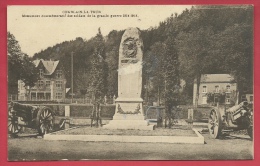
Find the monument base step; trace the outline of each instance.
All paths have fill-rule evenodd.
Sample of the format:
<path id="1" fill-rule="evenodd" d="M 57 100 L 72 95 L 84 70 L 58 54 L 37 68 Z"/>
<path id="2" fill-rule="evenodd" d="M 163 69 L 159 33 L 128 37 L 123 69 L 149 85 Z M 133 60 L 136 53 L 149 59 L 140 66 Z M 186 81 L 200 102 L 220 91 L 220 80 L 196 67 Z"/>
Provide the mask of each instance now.
<path id="1" fill-rule="evenodd" d="M 108 129 L 125 129 L 142 130 L 154 130 L 154 125 L 149 125 L 147 121 L 143 120 L 113 120 L 109 122 L 109 124 L 103 126 L 103 128 Z"/>
<path id="2" fill-rule="evenodd" d="M 113 120 L 122 120 L 126 121 L 129 120 L 133 120 L 134 122 L 139 121 L 145 121 L 145 116 L 140 114 L 133 114 L 135 115 L 127 114 L 116 114 L 113 116 Z"/>

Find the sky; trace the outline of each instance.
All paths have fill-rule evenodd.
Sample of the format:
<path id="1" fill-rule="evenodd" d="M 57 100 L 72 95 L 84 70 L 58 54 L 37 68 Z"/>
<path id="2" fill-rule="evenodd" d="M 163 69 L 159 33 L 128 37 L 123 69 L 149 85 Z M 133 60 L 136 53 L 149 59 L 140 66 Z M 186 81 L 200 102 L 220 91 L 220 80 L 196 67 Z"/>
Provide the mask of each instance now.
<path id="1" fill-rule="evenodd" d="M 7 13 L 7 30 L 14 35 L 20 46 L 22 51 L 30 56 L 32 56 L 40 51 L 53 46 L 59 43 L 76 39 L 77 36 L 87 40 L 93 37 L 97 34 L 99 26 L 101 28 L 101 32 L 105 37 L 111 30 L 123 30 L 129 27 L 137 27 L 143 30 L 152 27 L 158 26 L 161 21 L 163 21 L 172 14 L 176 13 L 181 14 L 183 10 L 192 8 L 191 6 L 185 5 L 154 5 L 150 6 L 146 5 L 131 5 L 127 6 L 119 5 L 90 5 L 86 6 L 79 5 L 75 6 L 8 6 Z"/>

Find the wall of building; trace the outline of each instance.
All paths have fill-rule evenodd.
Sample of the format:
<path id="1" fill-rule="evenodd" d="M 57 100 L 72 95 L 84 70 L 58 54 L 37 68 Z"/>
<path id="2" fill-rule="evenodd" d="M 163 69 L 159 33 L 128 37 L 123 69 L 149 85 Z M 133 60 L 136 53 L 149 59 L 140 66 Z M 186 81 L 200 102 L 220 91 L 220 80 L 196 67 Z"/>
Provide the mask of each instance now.
<path id="1" fill-rule="evenodd" d="M 27 100 L 27 97 L 26 92 L 27 94 L 26 88 L 23 86 L 25 85 L 23 81 L 22 80 L 18 80 L 18 100 Z"/>
<path id="2" fill-rule="evenodd" d="M 57 65 L 55 72 L 50 75 L 46 74 L 47 71 L 45 69 L 41 62 L 37 68 L 39 70 L 41 69 L 44 73 L 35 85 L 35 86 L 31 88 L 30 92 L 30 96 L 28 100 L 64 100 L 65 99 L 66 89 L 66 81 L 64 72 L 59 64 L 58 67 Z M 19 92 L 18 93 L 18 100 L 27 100 L 24 96 L 24 94 L 29 93 L 24 87 L 24 85 L 23 81 L 19 80 L 18 83 L 18 88 L 20 88 Z M 61 71 L 62 75 L 57 74 L 60 70 Z M 50 86 L 47 85 L 47 82 L 50 83 Z"/>
<path id="3" fill-rule="evenodd" d="M 62 71 L 60 67 L 57 67 L 56 71 L 52 74 L 53 86 L 53 100 L 61 100 L 65 99 L 66 89 L 66 81 L 64 72 Z M 62 72 L 62 73 L 61 77 L 58 77 L 57 73 L 60 69 Z"/>
<path id="4" fill-rule="evenodd" d="M 237 87 L 236 83 L 223 82 L 221 83 L 201 83 L 199 87 L 199 94 L 198 105 L 202 105 L 203 104 L 203 100 L 205 100 L 206 94 L 209 93 L 217 93 L 216 90 L 216 86 L 219 86 L 219 93 L 223 93 L 224 92 L 228 93 L 234 91 L 238 90 L 237 89 Z M 230 86 L 230 90 L 228 92 L 227 90 L 227 86 Z M 206 86 L 206 91 L 204 90 L 203 92 L 203 86 Z"/>

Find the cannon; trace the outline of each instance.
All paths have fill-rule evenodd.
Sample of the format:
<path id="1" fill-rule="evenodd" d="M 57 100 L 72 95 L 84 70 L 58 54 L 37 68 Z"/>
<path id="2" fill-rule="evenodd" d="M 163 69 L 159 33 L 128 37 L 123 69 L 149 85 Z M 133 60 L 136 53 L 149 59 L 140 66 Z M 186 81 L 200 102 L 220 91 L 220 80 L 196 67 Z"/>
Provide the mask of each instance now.
<path id="1" fill-rule="evenodd" d="M 253 136 L 253 109 L 249 106 L 248 102 L 244 101 L 239 104 L 234 106 L 230 108 L 220 107 L 212 108 L 210 111 L 208 122 L 208 126 L 209 132 L 211 137 L 215 139 L 221 137 L 219 136 L 223 136 L 223 133 L 233 131 L 243 130 L 247 130 L 248 135 L 252 138 Z"/>
<path id="2" fill-rule="evenodd" d="M 43 136 L 43 135 L 52 131 L 54 122 L 54 113 L 51 108 L 47 107 L 43 107 L 30 105 L 26 104 L 22 104 L 15 102 L 11 102 L 9 107 L 8 110 L 8 135 L 9 133 L 11 137 L 17 137 L 19 132 L 20 132 L 22 127 L 26 127 L 39 130 L 38 131 L 39 135 Z"/>

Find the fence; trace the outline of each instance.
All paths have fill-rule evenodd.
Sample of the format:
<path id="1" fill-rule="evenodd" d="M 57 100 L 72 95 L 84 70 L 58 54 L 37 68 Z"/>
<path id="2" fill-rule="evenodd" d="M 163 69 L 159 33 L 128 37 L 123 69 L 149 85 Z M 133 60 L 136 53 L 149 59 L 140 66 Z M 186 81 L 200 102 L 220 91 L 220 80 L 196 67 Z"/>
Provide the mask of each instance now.
<path id="1" fill-rule="evenodd" d="M 93 102 L 94 102 L 92 98 L 88 97 L 84 98 L 73 98 L 73 100 L 68 98 L 67 98 L 63 100 L 58 100 L 58 102 L 69 103 L 85 104 L 93 104 Z M 101 99 L 101 103 L 106 104 L 115 104 L 115 101 L 116 97 L 114 96 L 108 96 L 110 97 L 105 96 L 105 97 Z"/>
<path id="2" fill-rule="evenodd" d="M 50 100 L 44 99 L 37 99 L 35 98 L 29 101 L 42 102 L 40 101 L 45 102 L 43 101 L 49 102 L 47 101 L 53 102 L 64 103 L 68 104 L 72 103 L 79 104 L 93 104 L 93 100 L 89 97 L 85 97 L 87 98 L 73 98 L 73 100 L 70 98 L 60 99 L 52 100 L 48 99 Z M 114 105 L 115 103 L 115 101 L 116 97 L 114 96 L 105 96 L 102 100 L 101 98 L 101 103 L 107 105 Z M 17 96 L 18 95 L 10 95 L 8 99 L 8 101 L 18 101 Z M 18 100 L 21 101 L 28 101 L 26 100 Z"/>

